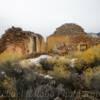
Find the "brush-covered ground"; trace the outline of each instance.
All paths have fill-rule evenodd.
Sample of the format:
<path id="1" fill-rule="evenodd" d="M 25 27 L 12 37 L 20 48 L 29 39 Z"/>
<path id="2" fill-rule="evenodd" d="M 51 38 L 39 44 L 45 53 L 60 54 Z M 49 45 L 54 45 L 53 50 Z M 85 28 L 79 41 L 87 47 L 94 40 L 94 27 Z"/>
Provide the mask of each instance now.
<path id="1" fill-rule="evenodd" d="M 55 54 L 46 59 L 42 59 L 37 63 L 31 63 L 30 60 L 26 59 L 18 62 L 5 62 L 0 64 L 0 98 L 4 99 L 5 100 L 14 100 L 12 99 L 19 100 L 99 100 L 100 98 L 100 45 L 93 47 L 83 52 L 76 52 L 72 54 L 68 55 L 63 55 L 63 56 Z M 33 59 L 35 58 L 30 58 Z"/>

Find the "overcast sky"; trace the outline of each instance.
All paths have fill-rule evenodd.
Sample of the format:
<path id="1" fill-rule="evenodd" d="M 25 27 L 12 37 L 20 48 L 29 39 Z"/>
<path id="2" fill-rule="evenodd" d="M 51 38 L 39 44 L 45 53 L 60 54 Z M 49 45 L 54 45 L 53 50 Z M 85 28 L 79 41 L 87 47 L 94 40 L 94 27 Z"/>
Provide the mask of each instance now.
<path id="1" fill-rule="evenodd" d="M 56 28 L 57 27 L 65 23 L 76 23 L 80 25 L 84 28 L 86 32 L 100 32 L 100 0 L 0 0 L 0 34 L 4 33 L 5 30 L 10 27 L 13 26 L 21 27 L 25 30 L 27 30 L 34 31 L 34 32 L 42 34 L 43 36 L 47 36 L 53 32 Z"/>

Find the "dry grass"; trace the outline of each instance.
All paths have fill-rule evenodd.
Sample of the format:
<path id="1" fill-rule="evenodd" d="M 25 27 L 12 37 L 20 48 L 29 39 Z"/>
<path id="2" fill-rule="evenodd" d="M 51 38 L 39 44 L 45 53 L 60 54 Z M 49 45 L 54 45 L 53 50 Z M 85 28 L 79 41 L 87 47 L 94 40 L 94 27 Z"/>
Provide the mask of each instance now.
<path id="1" fill-rule="evenodd" d="M 86 62 L 86 63 L 90 63 L 94 61 L 95 59 L 99 59 L 100 61 L 100 45 L 98 45 L 93 47 L 92 47 L 87 50 L 83 52 L 76 52 L 75 56 L 80 59 Z"/>
<path id="2" fill-rule="evenodd" d="M 22 54 L 14 52 L 6 52 L 6 51 L 0 54 L 0 62 L 5 62 L 10 61 L 13 62 L 11 61 L 16 61 L 24 58 Z"/>

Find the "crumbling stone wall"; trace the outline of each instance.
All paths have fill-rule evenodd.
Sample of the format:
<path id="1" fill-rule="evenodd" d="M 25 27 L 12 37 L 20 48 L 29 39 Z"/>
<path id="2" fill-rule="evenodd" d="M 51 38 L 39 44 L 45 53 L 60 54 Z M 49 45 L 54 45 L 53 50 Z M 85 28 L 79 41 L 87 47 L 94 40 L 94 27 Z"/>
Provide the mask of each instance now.
<path id="1" fill-rule="evenodd" d="M 55 32 L 47 38 L 47 50 L 48 52 L 53 50 L 58 42 L 59 45 L 63 43 L 65 45 L 64 49 L 65 47 L 68 52 L 76 50 L 82 50 L 80 49 L 82 48 L 78 49 L 78 47 L 81 43 L 82 44 L 86 45 L 87 47 L 88 48 L 92 46 L 98 44 L 96 43 L 100 43 L 100 38 L 95 38 L 88 36 L 88 34 L 84 32 L 84 30 L 81 26 L 74 24 L 66 24 L 62 25 L 63 26 L 57 28 Z M 63 48 L 62 49 L 63 51 Z"/>
<path id="2" fill-rule="evenodd" d="M 38 53 L 38 54 L 51 51 L 55 51 L 55 50 L 61 53 L 63 52 L 67 52 L 71 51 L 72 52 L 76 50 L 81 50 L 81 44 L 87 45 L 86 46 L 86 48 L 88 48 L 94 45 L 100 44 L 100 37 L 97 37 L 99 38 L 89 36 L 88 34 L 84 32 L 84 29 L 80 26 L 75 24 L 69 23 L 71 24 L 65 24 L 57 28 L 55 32 L 51 35 L 47 37 L 47 40 L 45 44 L 44 38 L 40 35 L 36 33 L 28 31 L 24 31 L 20 28 L 18 27 L 14 27 L 10 28 L 4 32 L 6 33 L 4 34 L 3 34 L 0 40 L 0 60 L 3 59 L 11 57 L 13 55 L 12 59 L 13 58 L 15 59 L 17 54 L 20 55 L 20 58 L 26 57 L 30 57 L 30 55 L 34 55 L 34 54 Z"/>
<path id="3" fill-rule="evenodd" d="M 14 57 L 12 58 L 15 59 L 16 59 L 17 55 L 16 57 L 17 53 L 18 53 L 18 56 L 20 53 L 20 58 L 27 57 L 27 56 L 32 54 L 37 53 L 43 52 L 45 48 L 44 45 L 44 38 L 40 35 L 33 32 L 28 31 L 24 31 L 20 28 L 16 27 L 12 27 L 5 31 L 5 34 L 3 34 L 0 40 L 0 57 L 1 61 L 3 59 L 9 58 L 10 59 L 9 57 L 13 55 Z M 15 57 L 14 54 L 15 54 L 16 54 Z M 9 55 L 8 53 L 9 50 Z M 4 56 L 1 56 L 2 55 Z"/>

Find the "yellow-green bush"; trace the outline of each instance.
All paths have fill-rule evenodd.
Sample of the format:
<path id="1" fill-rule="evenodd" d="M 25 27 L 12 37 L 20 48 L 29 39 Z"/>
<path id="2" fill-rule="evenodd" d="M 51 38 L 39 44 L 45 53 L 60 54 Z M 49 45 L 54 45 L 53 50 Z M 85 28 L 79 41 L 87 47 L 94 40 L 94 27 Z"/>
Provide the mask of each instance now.
<path id="1" fill-rule="evenodd" d="M 91 63 L 95 61 L 96 60 L 100 60 L 100 45 L 96 45 L 98 46 L 94 46 L 83 52 L 78 52 L 80 51 L 76 52 L 75 56 L 78 58 L 78 59 L 83 61 L 88 64 L 89 63 Z"/>
<path id="2" fill-rule="evenodd" d="M 69 62 L 68 58 L 65 56 L 57 56 L 53 57 L 53 58 L 49 60 L 50 61 L 48 62 L 53 64 L 53 67 L 52 74 L 59 77 L 65 77 L 69 75 L 70 73 L 67 65 Z"/>
<path id="3" fill-rule="evenodd" d="M 61 77 L 65 77 L 69 75 L 69 71 L 67 65 L 69 63 L 68 59 L 64 56 L 60 56 L 56 55 L 58 56 L 53 56 L 51 60 L 51 58 L 46 61 L 42 61 L 40 64 L 41 64 L 42 69 L 46 71 L 46 73 L 50 73 L 48 74 L 56 76 Z M 37 70 L 38 70 L 38 69 L 37 68 Z"/>
<path id="4" fill-rule="evenodd" d="M 68 77 L 70 73 L 68 69 L 67 70 L 66 66 L 62 65 L 55 65 L 53 69 L 53 73 L 54 75 L 59 77 L 63 77 L 67 78 Z"/>
<path id="5" fill-rule="evenodd" d="M 83 72 L 85 79 L 85 83 L 88 88 L 90 85 L 91 80 L 93 76 L 93 69 L 92 68 L 88 68 Z"/>
<path id="6" fill-rule="evenodd" d="M 97 76 L 100 75 L 100 66 L 95 66 L 97 67 L 91 68 L 90 67 L 83 71 L 84 79 L 85 79 L 84 82 L 85 86 L 89 88 L 91 87 L 92 80 L 94 77 L 97 81 L 97 78 L 95 78 L 96 76 L 97 74 Z M 100 78 L 99 77 L 99 79 L 100 79 Z M 98 79 L 98 81 L 99 81 L 99 80 Z"/>
<path id="7" fill-rule="evenodd" d="M 2 52 L 4 53 L 0 54 L 0 62 L 12 61 L 16 61 L 21 59 L 25 57 L 20 53 L 14 52 Z"/>

